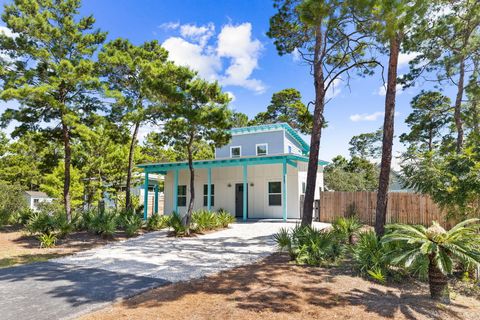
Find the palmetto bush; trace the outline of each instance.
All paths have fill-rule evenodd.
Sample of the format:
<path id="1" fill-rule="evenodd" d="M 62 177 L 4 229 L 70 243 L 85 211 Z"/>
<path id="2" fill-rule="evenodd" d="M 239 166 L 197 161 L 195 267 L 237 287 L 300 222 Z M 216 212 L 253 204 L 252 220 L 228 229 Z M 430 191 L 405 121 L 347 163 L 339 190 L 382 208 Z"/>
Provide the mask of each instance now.
<path id="1" fill-rule="evenodd" d="M 113 236 L 116 230 L 117 226 L 117 216 L 115 211 L 100 211 L 98 214 L 94 215 L 88 226 L 88 230 L 104 237 L 109 237 Z"/>
<path id="2" fill-rule="evenodd" d="M 339 217 L 332 223 L 332 227 L 335 233 L 336 233 L 347 242 L 350 244 L 353 244 L 353 237 L 358 233 L 362 226 L 359 220 L 355 217 Z"/>
<path id="3" fill-rule="evenodd" d="M 447 231 L 435 222 L 428 228 L 421 226 L 415 226 L 400 224 L 396 224 L 388 226 L 388 232 L 382 239 L 382 243 L 398 243 L 403 250 L 397 250 L 398 253 L 391 259 L 392 264 L 402 265 L 409 268 L 416 263 L 421 266 L 423 260 L 428 262 L 428 280 L 430 288 L 430 294 L 433 299 L 449 302 L 448 275 L 452 274 L 455 262 L 459 262 L 470 265 L 478 266 L 480 263 L 480 219 L 469 219 L 458 224 L 450 230 Z"/>
<path id="4" fill-rule="evenodd" d="M 143 221 L 141 217 L 135 214 L 126 217 L 124 217 L 124 228 L 127 236 L 130 237 L 137 235 L 139 231 L 142 227 L 143 225 Z"/>
<path id="5" fill-rule="evenodd" d="M 153 215 L 148 218 L 147 221 L 146 226 L 148 230 L 155 231 L 163 229 L 168 227 L 168 225 L 170 217 L 166 215 L 153 214 Z"/>
<path id="6" fill-rule="evenodd" d="M 352 248 L 352 256 L 355 267 L 362 275 L 369 275 L 375 279 L 384 282 L 386 279 L 386 274 L 388 270 L 389 263 L 388 258 L 388 250 L 385 244 L 381 242 L 374 231 L 370 230 L 358 234 L 358 240 Z"/>
<path id="7" fill-rule="evenodd" d="M 40 247 L 45 248 L 50 248 L 55 246 L 57 239 L 56 235 L 52 233 L 50 234 L 40 234 L 42 235 L 38 236 L 38 240 L 40 241 Z"/>
<path id="8" fill-rule="evenodd" d="M 293 260 L 300 264 L 315 265 L 326 265 L 334 263 L 344 254 L 345 248 L 337 234 L 332 231 L 319 230 L 309 226 L 300 226 L 298 225 L 290 230 L 283 228 L 276 234 L 274 236 L 275 241 L 280 249 L 288 252 Z"/>
<path id="9" fill-rule="evenodd" d="M 181 215 L 176 212 L 173 212 L 169 219 L 168 226 L 172 228 L 176 236 L 182 236 L 186 235 L 187 231 L 187 229 L 182 220 L 182 219 Z"/>
<path id="10" fill-rule="evenodd" d="M 236 218 L 227 211 L 223 210 L 219 210 L 217 214 L 216 214 L 219 226 L 223 228 L 227 228 L 231 223 L 235 222 Z"/>
<path id="11" fill-rule="evenodd" d="M 215 229 L 220 226 L 219 225 L 219 220 L 214 212 L 207 210 L 199 210 L 192 213 L 192 223 L 194 231 L 199 232 L 201 232 Z"/>

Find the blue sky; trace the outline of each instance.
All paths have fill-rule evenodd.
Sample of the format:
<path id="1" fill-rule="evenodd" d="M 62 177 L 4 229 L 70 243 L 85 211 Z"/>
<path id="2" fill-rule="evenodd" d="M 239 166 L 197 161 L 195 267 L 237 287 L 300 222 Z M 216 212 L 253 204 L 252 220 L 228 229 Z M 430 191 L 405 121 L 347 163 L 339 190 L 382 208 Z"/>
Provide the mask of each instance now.
<path id="1" fill-rule="evenodd" d="M 305 103 L 313 99 L 314 93 L 309 69 L 291 55 L 282 57 L 278 55 L 271 39 L 266 36 L 269 25 L 269 17 L 275 13 L 270 0 L 251 0 L 247 1 L 229 0 L 216 1 L 210 0 L 127 0 L 84 0 L 81 13 L 94 15 L 97 21 L 97 26 L 108 33 L 109 40 L 119 37 L 126 38 L 136 44 L 155 39 L 159 40 L 170 52 L 173 60 L 199 70 L 201 75 L 206 78 L 219 80 L 225 90 L 234 96 L 231 107 L 252 117 L 258 112 L 265 110 L 273 93 L 285 88 L 296 88 L 301 92 Z M 384 97 L 382 93 L 382 80 L 379 68 L 373 77 L 352 79 L 348 89 L 344 83 L 339 83 L 335 91 L 329 93 L 333 98 L 326 106 L 325 116 L 329 124 L 328 128 L 324 130 L 321 145 L 321 159 L 329 160 L 337 154 L 348 155 L 348 142 L 353 135 L 373 131 L 380 127 L 383 121 Z M 397 98 L 396 137 L 407 129 L 404 120 L 410 111 L 409 102 L 421 88 L 414 88 L 400 93 Z M 410 55 L 402 55 L 400 59 L 399 74 L 407 72 Z M 395 152 L 403 150 L 403 146 L 396 139 L 394 147 Z M 7 107 L 4 103 L 0 108 L 0 112 Z M 143 135 L 150 129 L 144 128 Z"/>

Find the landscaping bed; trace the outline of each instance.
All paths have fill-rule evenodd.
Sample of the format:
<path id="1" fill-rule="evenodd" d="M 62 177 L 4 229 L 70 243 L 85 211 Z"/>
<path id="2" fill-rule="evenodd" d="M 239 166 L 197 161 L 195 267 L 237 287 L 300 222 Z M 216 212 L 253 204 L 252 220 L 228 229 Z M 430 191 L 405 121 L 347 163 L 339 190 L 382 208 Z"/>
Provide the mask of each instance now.
<path id="1" fill-rule="evenodd" d="M 139 319 L 332 319 L 477 319 L 480 312 L 480 300 L 454 293 L 451 305 L 443 305 L 431 300 L 428 293 L 428 284 L 413 280 L 400 284 L 381 285 L 355 275 L 348 265 L 332 268 L 302 266 L 289 263 L 289 257 L 285 254 L 275 254 L 258 263 L 240 267 L 198 280 L 183 282 L 152 290 L 83 317 L 82 320 Z"/>
<path id="2" fill-rule="evenodd" d="M 49 248 L 40 248 L 40 243 L 36 236 L 29 235 L 26 231 L 16 227 L 4 227 L 0 229 L 0 267 L 7 267 L 21 264 L 45 261 L 49 259 L 71 254 L 80 251 L 106 244 L 113 241 L 123 240 L 127 238 L 125 232 L 117 232 L 114 237 L 107 239 L 86 231 L 74 232 L 58 240 L 55 247 Z M 147 231 L 141 230 L 140 235 Z"/>

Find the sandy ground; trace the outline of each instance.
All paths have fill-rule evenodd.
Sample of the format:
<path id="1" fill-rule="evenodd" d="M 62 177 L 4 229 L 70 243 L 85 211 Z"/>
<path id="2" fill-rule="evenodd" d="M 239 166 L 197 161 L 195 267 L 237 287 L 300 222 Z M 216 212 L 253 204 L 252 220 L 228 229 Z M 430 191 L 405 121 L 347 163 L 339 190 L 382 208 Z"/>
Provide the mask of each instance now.
<path id="1" fill-rule="evenodd" d="M 473 319 L 480 319 L 480 301 L 456 294 L 450 306 L 437 304 L 429 299 L 427 285 L 410 281 L 406 284 L 386 286 L 374 283 L 353 275 L 349 267 L 328 269 L 322 268 L 298 266 L 288 263 L 288 258 L 281 254 L 275 254 L 253 265 L 239 267 L 216 275 L 186 282 L 182 282 L 151 290 L 127 300 L 121 301 L 100 311 L 84 316 L 81 320 L 138 319 L 322 319 Z"/>
<path id="2" fill-rule="evenodd" d="M 95 247 L 116 241 L 126 239 L 125 235 L 120 233 L 112 239 L 105 239 L 87 232 L 76 232 L 69 235 L 66 238 L 58 240 L 55 248 L 40 248 L 39 243 L 36 237 L 27 235 L 27 233 L 17 228 L 9 227 L 0 228 L 0 268 L 5 267 L 22 264 L 36 262 L 45 261 L 49 259 L 59 257 Z"/>

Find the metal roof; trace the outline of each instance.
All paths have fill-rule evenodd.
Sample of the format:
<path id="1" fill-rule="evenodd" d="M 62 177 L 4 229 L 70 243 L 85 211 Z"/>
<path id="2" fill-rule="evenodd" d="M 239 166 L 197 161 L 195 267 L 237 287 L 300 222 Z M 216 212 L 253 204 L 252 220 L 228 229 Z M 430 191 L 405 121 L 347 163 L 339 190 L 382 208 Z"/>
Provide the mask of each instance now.
<path id="1" fill-rule="evenodd" d="M 38 191 L 25 191 L 25 193 L 32 197 L 39 197 L 46 198 L 50 198 L 46 193 Z"/>
<path id="2" fill-rule="evenodd" d="M 236 128 L 231 129 L 230 131 L 232 135 L 250 133 L 263 132 L 279 130 L 284 130 L 287 132 L 301 145 L 303 154 L 307 154 L 309 151 L 309 144 L 305 142 L 301 136 L 291 126 L 286 123 L 276 123 L 272 124 L 269 124 L 253 126 L 246 127 Z"/>
<path id="3" fill-rule="evenodd" d="M 308 157 L 294 154 L 281 154 L 277 155 L 255 156 L 249 156 L 232 158 L 228 158 L 205 160 L 199 160 L 193 161 L 193 168 L 210 168 L 234 166 L 249 165 L 272 164 L 285 162 L 290 165 L 296 167 L 298 162 L 308 162 Z M 144 168 L 145 172 L 154 173 L 165 173 L 168 171 L 180 169 L 188 169 L 188 161 L 183 161 L 181 162 L 169 162 L 159 163 L 141 164 L 137 167 Z M 325 166 L 329 163 L 319 159 L 319 165 Z"/>

